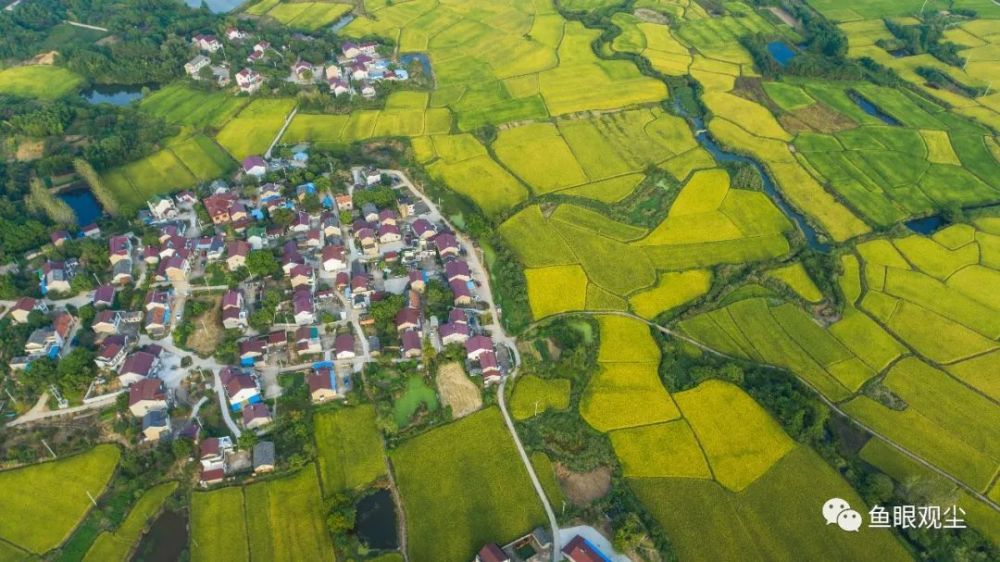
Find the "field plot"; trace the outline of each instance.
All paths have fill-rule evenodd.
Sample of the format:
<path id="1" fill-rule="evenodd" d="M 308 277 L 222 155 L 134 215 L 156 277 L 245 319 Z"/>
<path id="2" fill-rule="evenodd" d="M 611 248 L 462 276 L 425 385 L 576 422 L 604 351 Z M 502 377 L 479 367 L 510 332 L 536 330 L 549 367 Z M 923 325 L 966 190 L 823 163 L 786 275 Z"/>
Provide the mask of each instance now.
<path id="1" fill-rule="evenodd" d="M 0 71 L 0 94 L 5 94 L 28 98 L 56 99 L 64 96 L 75 90 L 83 82 L 83 78 L 65 68 L 49 65 L 31 65 L 7 68 Z"/>
<path id="2" fill-rule="evenodd" d="M 468 198 L 488 215 L 495 215 L 513 206 L 529 196 L 528 190 L 514 177 L 486 154 L 458 161 L 449 161 L 442 158 L 427 167 L 429 173 L 434 177 L 444 182 L 454 191 Z"/>
<path id="3" fill-rule="evenodd" d="M 325 520 L 326 512 L 315 467 L 310 463 L 293 475 L 250 485 L 244 488 L 246 517 L 251 559 L 259 560 L 298 562 L 304 560 L 334 560 L 334 552 Z"/>
<path id="4" fill-rule="evenodd" d="M 91 547 L 84 558 L 84 562 L 125 562 L 132 548 L 139 540 L 148 522 L 157 514 L 165 500 L 178 486 L 178 482 L 166 482 L 147 490 L 134 505 L 123 522 L 113 533 L 105 531 L 100 534 Z"/>
<path id="5" fill-rule="evenodd" d="M 382 437 L 375 424 L 375 410 L 370 406 L 359 406 L 351 408 L 343 408 L 335 411 L 318 413 L 314 418 L 315 433 L 320 473 L 325 494 L 330 494 L 345 490 L 355 490 L 369 484 L 385 474 L 386 470 L 385 457 Z"/>
<path id="6" fill-rule="evenodd" d="M 687 422 L 683 419 L 670 422 L 614 431 L 609 434 L 616 455 L 622 464 L 624 476 L 628 478 L 646 478 L 669 477 L 711 479 L 712 474 L 699 443 Z"/>
<path id="7" fill-rule="evenodd" d="M 798 445 L 780 459 L 771 469 L 740 493 L 733 493 L 715 482 L 690 478 L 639 478 L 627 480 L 640 500 L 670 536 L 672 547 L 680 560 L 705 561 L 746 559 L 747 553 L 754 553 L 764 560 L 798 560 L 827 558 L 866 561 L 905 561 L 911 558 L 893 535 L 862 527 L 859 534 L 845 533 L 834 525 L 816 524 L 817 508 L 832 496 L 843 498 L 856 509 L 865 513 L 869 510 L 854 490 L 812 450 Z"/>
<path id="8" fill-rule="evenodd" d="M 545 193 L 586 183 L 587 178 L 574 156 L 554 125 L 545 123 L 506 129 L 500 132 L 493 148 L 500 160 L 519 177 L 532 187 L 536 193 Z"/>
<path id="9" fill-rule="evenodd" d="M 259 155 L 265 152 L 294 106 L 294 100 L 278 99 L 257 99 L 244 108 L 218 132 L 216 140 L 238 160 L 254 155 Z"/>
<path id="10" fill-rule="evenodd" d="M 675 38 L 668 26 L 656 23 L 644 22 L 634 16 L 624 13 L 616 13 L 611 20 L 624 31 L 611 43 L 614 51 L 636 53 L 646 58 L 655 70 L 668 75 L 685 75 L 693 60 L 688 48 Z"/>
<path id="11" fill-rule="evenodd" d="M 660 313 L 678 307 L 698 298 L 708 292 L 711 284 L 712 276 L 711 272 L 706 270 L 692 270 L 683 272 L 669 272 L 661 273 L 656 286 L 651 289 L 633 295 L 629 300 L 632 309 L 639 315 L 648 319 L 653 319 Z"/>
<path id="12" fill-rule="evenodd" d="M 247 526 L 244 513 L 243 489 L 236 487 L 230 487 L 214 491 L 193 493 L 191 499 L 190 541 L 191 547 L 191 561 L 196 562 L 212 562 L 220 560 L 239 561 L 249 561 Z"/>
<path id="13" fill-rule="evenodd" d="M 391 453 L 397 481 L 407 515 L 410 557 L 414 560 L 439 560 L 443 562 L 465 562 L 473 557 L 482 544 L 491 541 L 504 542 L 519 536 L 544 521 L 544 513 L 496 408 L 489 408 L 442 427 L 434 429 L 406 442 Z"/>
<path id="14" fill-rule="evenodd" d="M 96 498 L 100 496 L 111 477 L 120 456 L 120 450 L 114 445 L 100 445 L 87 452 L 56 460 L 0 472 L 0 512 L 8 515 L 0 518 L 0 538 L 35 554 L 42 554 L 60 545 L 92 507 L 87 492 Z"/>
<path id="15" fill-rule="evenodd" d="M 607 315 L 599 317 L 601 340 L 598 358 L 599 362 L 659 362 L 660 353 L 649 331 L 651 329 L 644 323 L 627 317 Z"/>
<path id="16" fill-rule="evenodd" d="M 527 375 L 518 379 L 511 401 L 512 414 L 515 419 L 520 420 L 528 419 L 549 409 L 558 410 L 565 410 L 569 407 L 571 381 L 567 379 L 545 379 L 532 375 Z"/>
<path id="17" fill-rule="evenodd" d="M 154 92 L 139 102 L 140 109 L 174 124 L 213 128 L 219 128 L 237 114 L 251 100 L 231 96 L 224 92 L 208 92 L 192 89 L 181 83 L 174 83 Z"/>
<path id="18" fill-rule="evenodd" d="M 619 429 L 646 425 L 668 421 L 680 417 L 677 407 L 657 376 L 657 363 L 601 363 L 599 372 L 592 377 L 581 401 L 580 413 L 584 420 L 597 430 L 605 432 Z"/>
<path id="19" fill-rule="evenodd" d="M 823 299 L 823 295 L 808 274 L 800 262 L 798 262 L 770 271 L 769 275 L 785 284 L 797 294 L 806 300 L 814 303 L 819 302 Z"/>
<path id="20" fill-rule="evenodd" d="M 455 361 L 439 365 L 435 382 L 442 401 L 445 405 L 451 408 L 453 418 L 460 418 L 478 410 L 482 407 L 482 398 L 479 387 L 465 372 L 461 365 Z"/>
<path id="21" fill-rule="evenodd" d="M 333 23 L 352 10 L 353 6 L 348 3 L 326 2 L 282 2 L 275 5 L 261 15 L 273 18 L 290 27 L 311 30 L 316 30 L 322 27 Z M 266 0 L 260 4 L 270 3 Z"/>

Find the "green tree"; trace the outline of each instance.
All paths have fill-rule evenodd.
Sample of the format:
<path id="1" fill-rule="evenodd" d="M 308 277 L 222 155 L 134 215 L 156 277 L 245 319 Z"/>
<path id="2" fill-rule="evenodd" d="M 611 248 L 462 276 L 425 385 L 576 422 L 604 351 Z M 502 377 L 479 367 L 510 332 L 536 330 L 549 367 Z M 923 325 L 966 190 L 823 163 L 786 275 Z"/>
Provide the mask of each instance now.
<path id="1" fill-rule="evenodd" d="M 250 274 L 256 277 L 266 277 L 275 275 L 280 268 L 280 264 L 271 251 L 262 249 L 263 250 L 251 250 L 247 258 L 247 268 Z"/>

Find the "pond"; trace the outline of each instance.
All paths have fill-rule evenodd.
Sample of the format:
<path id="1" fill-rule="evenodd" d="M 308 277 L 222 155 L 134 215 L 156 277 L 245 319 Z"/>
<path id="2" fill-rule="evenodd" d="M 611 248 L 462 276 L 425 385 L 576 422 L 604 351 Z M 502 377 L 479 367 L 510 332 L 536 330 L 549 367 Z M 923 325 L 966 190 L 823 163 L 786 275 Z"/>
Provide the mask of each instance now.
<path id="1" fill-rule="evenodd" d="M 869 115 L 876 117 L 885 123 L 894 126 L 899 126 L 901 123 L 891 116 L 883 112 L 874 104 L 862 96 L 853 91 L 849 91 L 848 95 L 852 101 L 866 113 Z"/>
<path id="2" fill-rule="evenodd" d="M 765 168 L 757 161 L 749 157 L 724 149 L 708 134 L 702 116 L 690 116 L 675 98 L 673 105 L 678 114 L 688 117 L 691 121 L 695 131 L 695 136 L 699 143 L 720 163 L 729 162 L 742 162 L 752 165 L 761 176 L 764 191 L 787 217 L 795 223 L 803 234 L 809 247 L 820 252 L 825 252 L 829 250 L 829 245 L 820 241 L 816 230 L 809 224 L 804 215 L 800 213 L 787 202 Z"/>
<path id="3" fill-rule="evenodd" d="M 181 555 L 187 547 L 188 539 L 188 521 L 187 512 L 169 511 L 163 512 L 154 522 L 147 533 L 142 537 L 131 562 L 174 562 L 181 559 Z"/>
<path id="4" fill-rule="evenodd" d="M 109 104 L 117 106 L 123 106 L 143 98 L 143 89 L 148 88 L 152 89 L 155 86 L 150 84 L 141 85 L 95 85 L 85 91 L 81 92 L 81 96 L 88 102 L 95 105 L 100 104 Z"/>
<path id="5" fill-rule="evenodd" d="M 391 492 L 386 489 L 381 489 L 362 498 L 357 505 L 355 525 L 355 530 L 359 539 L 369 548 L 383 550 L 393 550 L 398 548 L 397 526 L 395 506 Z"/>
<path id="6" fill-rule="evenodd" d="M 94 222 L 103 214 L 102 208 L 90 190 L 86 188 L 76 188 L 61 193 L 57 196 L 69 205 L 76 215 L 78 226 L 84 226 Z"/>
<path id="7" fill-rule="evenodd" d="M 400 397 L 394 402 L 394 417 L 399 427 L 406 427 L 421 405 L 426 406 L 427 410 L 431 412 L 436 411 L 438 407 L 437 393 L 418 375 L 413 375 L 407 381 L 406 388 Z"/>
<path id="8" fill-rule="evenodd" d="M 425 74 L 429 76 L 431 75 L 431 64 L 428 55 L 425 53 L 405 53 L 400 55 L 400 65 L 407 68 L 414 60 L 420 63 Z"/>
<path id="9" fill-rule="evenodd" d="M 352 22 L 355 18 L 354 14 L 350 13 L 344 16 L 338 20 L 332 25 L 330 29 L 334 32 L 338 32 Z"/>
<path id="10" fill-rule="evenodd" d="M 779 65 L 784 66 L 788 64 L 797 54 L 791 46 L 782 41 L 772 41 L 767 44 L 768 53 L 777 61 Z"/>
<path id="11" fill-rule="evenodd" d="M 931 235 L 948 224 L 948 223 L 941 215 L 936 215 L 934 216 L 916 219 L 905 222 L 905 226 L 909 229 L 917 233 L 925 235 Z"/>
<path id="12" fill-rule="evenodd" d="M 203 2 L 204 2 L 212 13 L 226 13 L 231 11 L 243 4 L 247 0 L 184 0 L 187 5 L 193 8 L 200 8 Z"/>

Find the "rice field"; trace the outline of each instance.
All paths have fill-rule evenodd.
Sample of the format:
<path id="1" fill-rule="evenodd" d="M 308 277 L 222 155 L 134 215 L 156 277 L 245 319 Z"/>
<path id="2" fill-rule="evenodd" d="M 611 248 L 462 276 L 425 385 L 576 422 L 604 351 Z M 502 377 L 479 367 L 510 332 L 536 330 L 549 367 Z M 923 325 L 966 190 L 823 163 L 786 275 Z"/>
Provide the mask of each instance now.
<path id="1" fill-rule="evenodd" d="M 634 313 L 651 320 L 660 314 L 688 303 L 707 293 L 711 285 L 712 275 L 709 270 L 692 270 L 683 272 L 665 272 L 660 274 L 657 284 L 651 289 L 631 295 L 629 303 Z"/>
<path id="2" fill-rule="evenodd" d="M 657 363 L 601 363 L 598 371 L 591 379 L 583 395 L 580 406 L 580 416 L 596 430 L 604 432 L 665 422 L 681 417 L 677 407 L 657 375 Z"/>
<path id="3" fill-rule="evenodd" d="M 27 65 L 12 67 L 0 70 L 0 94 L 4 94 L 33 99 L 46 99 L 50 100 L 62 97 L 76 90 L 85 81 L 82 77 L 69 70 L 62 67 L 50 65 Z"/>
<path id="4" fill-rule="evenodd" d="M 569 407 L 571 382 L 567 379 L 556 378 L 546 379 L 531 375 L 527 375 L 517 379 L 511 402 L 511 408 L 513 417 L 518 420 L 529 419 L 550 409 L 562 411 Z"/>
<path id="5" fill-rule="evenodd" d="M 319 413 L 314 417 L 315 435 L 319 471 L 324 492 L 329 494 L 345 490 L 358 490 L 386 474 L 386 466 L 383 439 L 375 424 L 375 410 L 368 405 Z"/>
<path id="6" fill-rule="evenodd" d="M 802 298 L 809 302 L 817 303 L 823 300 L 823 295 L 817 287 L 800 262 L 796 262 L 771 271 L 768 274 L 768 276 L 780 281 Z"/>
<path id="7" fill-rule="evenodd" d="M 295 104 L 294 100 L 280 99 L 256 99 L 244 108 L 221 128 L 216 136 L 216 141 L 230 153 L 235 159 L 240 160 L 252 155 L 263 155 L 284 123 Z"/>
<path id="8" fill-rule="evenodd" d="M 353 9 L 351 3 L 325 2 L 280 2 L 259 15 L 265 15 L 293 28 L 309 30 L 315 30 L 334 23 Z M 266 1 L 258 4 L 262 8 L 271 3 Z"/>
<path id="9" fill-rule="evenodd" d="M 219 560 L 250 561 L 247 526 L 244 511 L 243 489 L 237 487 L 229 487 L 213 491 L 192 493 L 191 500 L 190 531 L 190 541 L 191 561 L 196 562 L 209 562 Z"/>
<path id="10" fill-rule="evenodd" d="M 614 431 L 609 434 L 615 453 L 621 463 L 624 476 L 628 478 L 662 478 L 666 477 L 712 479 L 712 473 L 699 443 L 687 421 L 681 419 L 675 421 Z"/>
<path id="11" fill-rule="evenodd" d="M 559 313 L 587 309 L 587 275 L 579 265 L 566 265 L 539 268 L 529 268 L 524 271 L 527 284 L 529 302 L 533 317 L 537 320 Z"/>
<path id="12" fill-rule="evenodd" d="M 405 442 L 391 453 L 397 483 L 407 515 L 409 556 L 414 560 L 439 560 L 443 562 L 464 562 L 473 558 L 482 545 L 489 541 L 505 542 L 520 536 L 545 520 L 544 512 L 496 408 L 487 408 L 444 426 L 431 430 Z"/>
<path id="13" fill-rule="evenodd" d="M 227 122 L 249 103 L 249 98 L 234 97 L 221 91 L 209 92 L 192 89 L 181 83 L 171 84 L 153 92 L 139 102 L 140 109 L 163 119 L 169 123 L 217 129 Z"/>
<path id="14" fill-rule="evenodd" d="M 86 452 L 55 460 L 0 472 L 0 510 L 9 516 L 0 517 L 0 538 L 34 554 L 41 555 L 61 545 L 93 506 L 87 493 L 96 498 L 100 497 L 111 478 L 120 457 L 119 447 L 112 445 L 100 445 Z"/>

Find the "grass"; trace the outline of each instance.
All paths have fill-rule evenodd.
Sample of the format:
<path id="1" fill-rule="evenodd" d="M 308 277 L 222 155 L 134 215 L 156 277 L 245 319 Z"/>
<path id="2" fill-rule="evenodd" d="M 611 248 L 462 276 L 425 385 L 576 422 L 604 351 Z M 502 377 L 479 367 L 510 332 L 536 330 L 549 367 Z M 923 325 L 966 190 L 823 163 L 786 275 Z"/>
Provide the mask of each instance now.
<path id="1" fill-rule="evenodd" d="M 545 520 L 543 511 L 496 408 L 488 408 L 445 426 L 437 428 L 405 442 L 391 453 L 397 481 L 407 515 L 409 557 L 414 560 L 438 560 L 442 562 L 463 562 L 471 559 L 484 543 L 494 541 L 502 543 L 522 535 Z"/>
<path id="2" fill-rule="evenodd" d="M 552 315 L 575 310 L 582 310 L 586 308 L 587 286 L 587 276 L 579 265 L 566 265 L 527 269 L 524 272 L 527 283 L 528 298 L 533 317 L 537 320 Z"/>
<path id="3" fill-rule="evenodd" d="M 600 345 L 598 357 L 599 362 L 658 362 L 660 357 L 659 350 L 649 331 L 649 327 L 644 323 L 627 317 L 608 315 L 599 317 L 600 333 Z"/>
<path id="4" fill-rule="evenodd" d="M 513 417 L 518 420 L 525 420 L 550 409 L 563 411 L 569 407 L 570 399 L 570 380 L 558 378 L 554 379 L 545 379 L 532 375 L 526 375 L 518 379 L 512 396 L 511 405 Z"/>
<path id="5" fill-rule="evenodd" d="M 245 487 L 245 510 L 251 559 L 294 562 L 304 560 L 334 560 L 335 556 L 325 519 L 327 510 L 322 499 L 318 477 L 314 465 L 308 464 L 293 475 L 270 480 Z"/>
<path id="6" fill-rule="evenodd" d="M 823 295 L 808 274 L 800 262 L 796 262 L 771 271 L 767 274 L 773 278 L 778 280 L 785 284 L 797 294 L 806 300 L 813 303 L 817 303 L 823 300 Z"/>
<path id="7" fill-rule="evenodd" d="M 56 460 L 0 472 L 0 512 L 17 515 L 0 517 L 0 538 L 36 554 L 42 554 L 60 545 L 93 506 L 87 492 L 96 499 L 100 496 L 112 475 L 120 456 L 120 450 L 114 445 L 100 445 L 87 452 Z"/>
<path id="8" fill-rule="evenodd" d="M 437 395 L 432 387 L 427 384 L 422 377 L 415 375 L 407 379 L 407 384 L 402 394 L 394 403 L 393 410 L 395 420 L 399 427 L 405 427 L 422 406 L 433 413 L 439 406 Z"/>
<path id="9" fill-rule="evenodd" d="M 698 441 L 686 420 L 677 420 L 671 422 L 610 432 L 610 439 L 616 455 L 621 463 L 624 476 L 628 478 L 646 478 L 669 477 L 711 479 L 712 474 Z"/>
<path id="10" fill-rule="evenodd" d="M 383 440 L 375 424 L 375 412 L 373 407 L 367 405 L 351 408 L 345 408 L 334 411 L 317 413 L 314 417 L 315 434 L 320 475 L 325 493 L 329 494 L 343 490 L 355 490 L 372 482 L 385 474 L 386 470 Z"/>
<path id="11" fill-rule="evenodd" d="M 865 513 L 869 510 L 855 491 L 811 449 L 799 446 L 790 451 L 765 474 L 741 493 L 730 492 L 715 482 L 688 478 L 651 478 L 629 479 L 628 483 L 639 499 L 670 537 L 672 548 L 680 560 L 703 561 L 744 559 L 749 551 L 769 560 L 839 559 L 908 561 L 910 557 L 893 534 L 862 527 L 858 534 L 844 532 L 835 525 L 824 525 L 817 510 L 830 496 L 843 498 L 858 511 Z"/>
<path id="12" fill-rule="evenodd" d="M 633 295 L 629 300 L 632 309 L 636 314 L 651 320 L 661 313 L 678 307 L 690 302 L 707 293 L 711 285 L 712 275 L 709 270 L 691 270 L 683 272 L 669 272 L 661 273 L 656 286 L 651 289 Z"/>
<path id="13" fill-rule="evenodd" d="M 664 422 L 680 417 L 677 407 L 659 379 L 656 363 L 602 363 L 599 370 L 591 379 L 584 393 L 580 406 L 581 417 L 594 428 L 603 432 Z M 602 337 L 605 332 L 602 328 Z"/>
<path id="14" fill-rule="evenodd" d="M 83 558 L 84 562 L 92 561 L 109 562 L 126 560 L 132 548 L 139 540 L 147 524 L 156 514 L 165 500 L 171 495 L 178 485 L 177 481 L 171 481 L 156 486 L 144 492 L 129 512 L 128 516 L 114 532 L 106 532 L 101 533 Z"/>
<path id="15" fill-rule="evenodd" d="M 244 502 L 242 489 L 238 487 L 230 487 L 213 491 L 192 493 L 190 530 L 191 558 L 193 562 L 210 562 L 219 560 L 250 561 L 247 526 L 244 516 Z"/>
<path id="16" fill-rule="evenodd" d="M 14 66 L 0 71 L 0 94 L 7 94 L 27 98 L 56 99 L 64 96 L 76 90 L 83 83 L 83 78 L 71 71 L 61 67 L 49 65 Z"/>
<path id="17" fill-rule="evenodd" d="M 561 505 L 564 500 L 564 496 L 556 478 L 555 469 L 549 458 L 544 452 L 537 451 L 530 454 L 530 460 L 537 476 L 547 497 L 552 505 Z"/>
<path id="18" fill-rule="evenodd" d="M 236 159 L 240 160 L 252 155 L 260 155 L 265 152 L 280 129 L 295 104 L 294 100 L 282 99 L 257 99 L 241 110 L 238 115 L 221 128 L 215 139 Z"/>
<path id="19" fill-rule="evenodd" d="M 738 387 L 721 381 L 711 380 L 702 383 L 693 389 L 676 394 L 675 398 L 681 411 L 693 430 L 704 451 L 716 480 L 730 490 L 740 491 L 759 478 L 794 447 L 794 443 L 768 413 Z"/>

